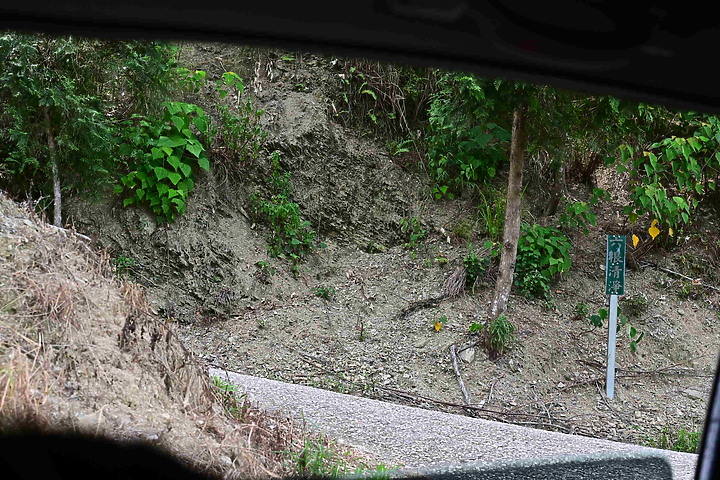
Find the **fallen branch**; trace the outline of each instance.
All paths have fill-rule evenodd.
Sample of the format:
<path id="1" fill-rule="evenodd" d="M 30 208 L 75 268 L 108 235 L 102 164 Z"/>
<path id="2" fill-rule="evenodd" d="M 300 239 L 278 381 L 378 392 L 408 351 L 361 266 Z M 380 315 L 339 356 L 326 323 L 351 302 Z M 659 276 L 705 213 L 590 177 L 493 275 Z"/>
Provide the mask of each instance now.
<path id="1" fill-rule="evenodd" d="M 423 309 L 436 307 L 438 305 L 445 299 L 449 298 L 448 294 L 443 294 L 438 296 L 420 300 L 415 301 L 410 303 L 410 305 L 404 308 L 398 313 L 394 316 L 393 321 L 394 322 L 402 321 L 408 316 L 418 310 Z"/>
<path id="2" fill-rule="evenodd" d="M 490 417 L 489 419 L 508 423 L 516 423 L 503 418 L 504 417 L 525 417 L 531 419 L 547 420 L 546 416 L 533 414 L 506 411 L 502 411 L 470 405 L 464 405 L 432 398 L 393 388 L 376 385 L 372 385 L 369 387 L 386 392 L 399 397 L 414 401 L 419 401 L 456 408 L 465 411 L 471 411 L 480 413 Z M 339 373 L 327 367 L 317 363 L 316 359 L 310 359 L 303 355 L 302 360 L 326 373 L 333 375 L 350 385 L 352 385 L 365 391 L 369 385 L 350 381 L 340 377 Z M 564 425 L 550 425 L 544 422 L 543 425 L 550 426 L 566 432 L 570 430 Z"/>
<path id="3" fill-rule="evenodd" d="M 690 277 L 680 273 L 658 265 L 652 262 L 644 261 L 641 265 L 643 268 L 648 266 L 664 272 L 690 281 L 694 284 L 700 285 L 706 288 L 711 289 L 715 291 L 720 292 L 720 288 L 703 282 L 697 279 L 694 279 Z"/>
<path id="4" fill-rule="evenodd" d="M 91 238 L 85 235 L 79 233 L 73 230 L 69 230 L 64 228 L 49 224 L 48 223 L 47 227 L 57 231 L 62 234 L 66 235 L 70 234 L 78 237 L 86 241 L 91 242 L 92 240 Z"/>
<path id="5" fill-rule="evenodd" d="M 470 405 L 471 403 L 470 395 L 466 388 L 460 372 L 456 350 L 456 345 L 452 344 L 450 347 L 450 353 L 453 369 L 455 373 L 459 386 L 463 395 L 463 398 L 466 405 Z"/>
<path id="6" fill-rule="evenodd" d="M 713 373 L 701 373 L 694 369 L 689 368 L 683 369 L 679 368 L 679 367 L 704 356 L 704 354 L 698 357 L 692 358 L 688 360 L 652 370 L 638 370 L 626 369 L 619 367 L 616 368 L 616 372 L 622 373 L 626 377 L 648 376 L 657 375 L 696 376 L 694 377 L 712 377 Z M 598 362 L 584 360 L 580 360 L 580 362 L 597 369 L 604 371 L 606 367 Z"/>

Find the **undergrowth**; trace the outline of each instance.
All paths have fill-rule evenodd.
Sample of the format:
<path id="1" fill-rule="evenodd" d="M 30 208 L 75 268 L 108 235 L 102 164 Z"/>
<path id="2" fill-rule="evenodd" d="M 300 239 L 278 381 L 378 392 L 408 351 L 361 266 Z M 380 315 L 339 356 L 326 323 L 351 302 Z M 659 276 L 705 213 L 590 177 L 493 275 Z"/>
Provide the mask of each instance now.
<path id="1" fill-rule="evenodd" d="M 350 475 L 362 476 L 372 480 L 390 480 L 392 472 L 397 469 L 381 464 L 370 466 L 353 458 L 350 453 L 340 451 L 335 444 L 328 443 L 319 438 L 307 437 L 302 448 L 298 451 L 284 451 L 286 463 L 291 470 L 303 478 L 338 478 Z"/>
<path id="2" fill-rule="evenodd" d="M 312 229 L 309 221 L 302 219 L 299 205 L 291 200 L 292 195 L 290 179 L 291 175 L 289 172 L 283 172 L 279 164 L 280 156 L 278 151 L 272 153 L 272 171 L 267 184 L 271 194 L 264 197 L 257 191 L 250 196 L 250 204 L 256 220 L 267 224 L 272 232 L 268 241 L 268 251 L 271 256 L 290 260 L 296 273 L 303 256 L 313 251 L 318 247 L 325 247 L 323 243 L 316 245 L 316 232 Z"/>

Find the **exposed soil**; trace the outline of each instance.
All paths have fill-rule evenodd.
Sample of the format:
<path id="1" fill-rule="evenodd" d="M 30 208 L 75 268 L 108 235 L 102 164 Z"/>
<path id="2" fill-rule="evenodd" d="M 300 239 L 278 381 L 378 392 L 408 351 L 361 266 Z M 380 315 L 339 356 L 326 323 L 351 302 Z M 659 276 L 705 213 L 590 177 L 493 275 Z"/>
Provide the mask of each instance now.
<path id="1" fill-rule="evenodd" d="M 86 241 L 72 232 L 48 226 L 0 193 L 0 366 L 0 425 L 3 433 L 16 429 L 49 432 L 77 432 L 90 437 L 106 437 L 116 440 L 139 442 L 170 452 L 186 464 L 215 478 L 261 478 L 292 473 L 281 451 L 297 451 L 305 437 L 302 429 L 286 418 L 270 415 L 242 401 L 226 405 L 239 407 L 234 418 L 223 405 L 223 396 L 210 382 L 206 367 L 178 340 L 173 327 L 150 313 L 141 286 L 116 279 L 108 258 L 92 250 Z"/>
<path id="2" fill-rule="evenodd" d="M 238 184 L 213 171 L 199 179 L 185 214 L 169 227 L 158 227 L 147 212 L 122 208 L 117 200 L 69 202 L 73 225 L 108 248 L 114 257 L 125 256 L 136 261 L 128 275 L 146 287 L 153 311 L 178 324 L 178 333 L 188 348 L 211 364 L 245 373 L 449 411 L 462 411 L 463 401 L 449 355 L 449 347 L 474 341 L 467 331 L 472 322 L 481 322 L 493 289 L 491 276 L 460 297 L 415 304 L 442 295 L 444 284 L 468 250 L 460 225 L 477 226 L 477 217 L 469 200 L 433 202 L 423 172 L 395 162 L 380 142 L 361 137 L 334 122 L 331 93 L 340 73 L 331 59 L 305 56 L 287 62 L 275 53 L 206 44 L 188 52 L 187 63 L 212 71 L 234 70 L 245 74 L 249 85 L 256 87 L 258 104 L 267 110 L 268 150 L 281 150 L 284 168 L 291 172 L 295 199 L 328 247 L 309 256 L 295 279 L 286 263 L 267 257 L 264 226 L 255 224 L 246 213 L 248 196 L 261 183 L 267 164 L 248 166 L 246 179 Z M 634 326 L 646 334 L 634 355 L 629 350 L 626 332 L 619 335 L 617 395 L 612 402 L 604 397 L 605 331 L 574 315 L 576 305 L 586 303 L 592 313 L 605 305 L 604 276 L 605 234 L 624 230 L 612 204 L 606 204 L 589 236 L 575 235 L 571 272 L 554 287 L 551 303 L 512 295 L 507 317 L 516 325 L 516 341 L 508 352 L 493 362 L 480 347 L 464 351 L 475 355 L 460 364 L 475 409 L 472 414 L 509 422 L 640 444 L 658 438 L 663 429 L 701 430 L 720 343 L 719 293 L 678 282 L 678 277 L 648 268 L 627 271 L 627 294 L 621 302 Z M 691 242 L 669 253 L 656 248 L 643 258 L 679 272 L 717 284 L 718 257 Z M 430 235 L 413 251 L 405 249 L 399 220 L 418 217 Z M 528 216 L 534 215 L 543 198 L 532 178 L 525 202 Z M 332 286 L 336 292 L 328 301 L 316 296 L 313 287 Z M 481 246 L 483 236 L 475 227 L 469 239 Z M 442 316 L 447 318 L 439 332 L 432 327 Z M 270 263 L 270 272 L 257 266 L 259 261 Z M 572 194 L 585 199 L 588 193 L 580 189 Z M 704 228 L 717 233 L 717 225 L 708 223 Z"/>

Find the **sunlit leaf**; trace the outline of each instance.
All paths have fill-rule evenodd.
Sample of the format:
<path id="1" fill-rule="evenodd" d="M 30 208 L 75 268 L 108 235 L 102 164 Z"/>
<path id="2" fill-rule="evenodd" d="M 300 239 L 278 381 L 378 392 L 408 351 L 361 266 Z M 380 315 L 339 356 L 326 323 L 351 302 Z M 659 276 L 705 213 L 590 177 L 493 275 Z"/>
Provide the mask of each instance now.
<path id="1" fill-rule="evenodd" d="M 653 240 L 659 235 L 660 231 L 660 230 L 655 227 L 651 227 L 648 231 L 651 236 L 653 239 Z"/>

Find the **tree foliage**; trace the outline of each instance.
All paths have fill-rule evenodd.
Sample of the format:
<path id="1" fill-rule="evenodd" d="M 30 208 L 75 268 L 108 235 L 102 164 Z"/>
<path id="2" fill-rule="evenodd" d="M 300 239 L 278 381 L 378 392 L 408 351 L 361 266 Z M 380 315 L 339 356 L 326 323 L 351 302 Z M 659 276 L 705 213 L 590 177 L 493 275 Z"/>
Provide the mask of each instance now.
<path id="1" fill-rule="evenodd" d="M 126 115 L 147 111 L 164 90 L 171 87 L 170 76 L 175 64 L 173 47 L 151 42 L 130 42 L 126 43 L 71 37 L 59 37 L 32 34 L 4 33 L 0 38 L 0 151 L 3 159 L 2 174 L 3 186 L 15 194 L 42 197 L 49 194 L 53 180 L 65 190 L 79 189 L 88 190 L 111 181 L 117 143 L 117 122 Z"/>

